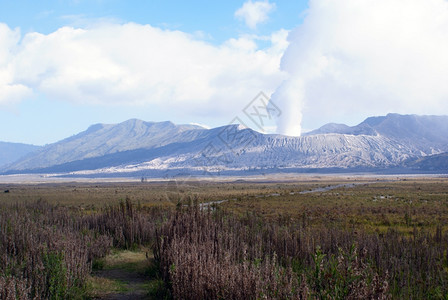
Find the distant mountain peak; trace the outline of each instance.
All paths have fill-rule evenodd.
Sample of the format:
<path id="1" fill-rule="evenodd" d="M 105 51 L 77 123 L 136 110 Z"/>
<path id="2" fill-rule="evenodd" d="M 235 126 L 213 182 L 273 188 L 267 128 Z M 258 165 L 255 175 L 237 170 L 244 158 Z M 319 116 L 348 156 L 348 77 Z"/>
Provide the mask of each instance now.
<path id="1" fill-rule="evenodd" d="M 386 116 L 377 116 L 369 117 L 366 119 L 361 123 L 357 126 L 367 125 L 373 127 L 374 127 L 382 123 L 386 119 L 394 117 L 394 115 L 393 114 L 389 114 Z"/>
<path id="2" fill-rule="evenodd" d="M 240 124 L 231 124 L 227 125 L 221 127 L 223 128 L 232 128 L 234 130 L 241 130 L 250 129 L 250 128 L 244 125 Z"/>
<path id="3" fill-rule="evenodd" d="M 428 134 L 431 131 L 435 132 L 439 130 L 444 130 L 448 129 L 448 116 L 411 115 L 403 115 L 394 113 L 390 113 L 385 116 L 376 116 L 367 118 L 359 124 L 354 126 L 349 126 L 342 124 L 329 123 L 315 130 L 305 133 L 305 135 L 310 135 L 326 133 L 348 134 L 357 135 L 384 135 L 389 136 L 396 133 L 402 137 L 405 134 L 410 134 L 415 133 L 415 129 L 425 130 Z"/>
<path id="4" fill-rule="evenodd" d="M 13 163 L 21 158 L 34 152 L 39 150 L 42 147 L 33 145 L 20 143 L 0 142 L 0 167 Z"/>
<path id="5" fill-rule="evenodd" d="M 104 124 L 98 123 L 96 124 L 94 124 L 88 127 L 89 128 L 85 131 L 88 132 L 94 132 L 102 129 L 103 127 L 104 129 Z"/>
<path id="6" fill-rule="evenodd" d="M 28 169 L 45 168 L 87 158 L 100 157 L 108 154 L 138 149 L 149 149 L 155 147 L 159 147 L 192 136 L 185 134 L 185 132 L 199 130 L 199 126 L 189 125 L 176 125 L 170 121 L 156 122 L 148 122 L 137 119 L 130 119 L 117 124 L 96 124 L 91 126 L 86 130 L 76 135 L 46 146 L 42 148 L 32 157 L 25 157 L 10 167 L 19 170 Z"/>
<path id="7" fill-rule="evenodd" d="M 344 132 L 348 130 L 350 127 L 344 124 L 332 123 L 328 123 L 319 128 L 319 129 L 308 132 L 303 135 L 307 135 L 320 134 L 335 133 Z"/>
<path id="8" fill-rule="evenodd" d="M 388 168 L 402 166 L 405 161 L 411 161 L 425 156 L 448 152 L 448 116 L 426 116 L 389 114 L 385 116 L 370 117 L 355 126 L 331 123 L 300 137 L 289 137 L 277 134 L 265 135 L 239 124 L 232 124 L 210 129 L 206 129 L 198 125 L 177 125 L 169 121 L 159 122 L 148 122 L 133 118 L 117 124 L 95 124 L 77 135 L 46 146 L 8 166 L 10 172 L 70 172 L 86 170 L 93 172 L 129 173 L 136 172 L 154 172 L 159 174 L 173 170 L 180 170 L 184 172 L 200 172 L 209 170 L 234 172 L 248 170 L 276 170 L 338 168 L 342 169 L 359 168 Z M 444 157 L 434 156 L 430 164 L 435 164 Z"/>

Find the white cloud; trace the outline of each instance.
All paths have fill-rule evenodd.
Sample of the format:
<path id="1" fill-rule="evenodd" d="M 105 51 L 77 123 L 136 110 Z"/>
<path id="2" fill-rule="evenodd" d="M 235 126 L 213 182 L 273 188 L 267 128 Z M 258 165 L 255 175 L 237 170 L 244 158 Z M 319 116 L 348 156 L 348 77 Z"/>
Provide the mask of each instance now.
<path id="1" fill-rule="evenodd" d="M 282 59 L 282 69 L 289 74 L 289 78 L 276 92 L 273 97 L 284 113 L 279 123 L 280 132 L 292 135 L 300 134 L 301 113 L 306 121 L 318 120 L 322 123 L 332 121 L 342 121 L 377 114 L 384 114 L 390 112 L 426 114 L 448 114 L 448 22 L 448 2 L 444 0 L 346 0 L 342 1 L 320 0 L 311 0 L 304 23 L 292 31 L 289 36 L 290 44 Z"/>
<path id="2" fill-rule="evenodd" d="M 3 105 L 17 102 L 24 97 L 30 96 L 31 90 L 27 87 L 19 83 L 14 82 L 12 71 L 13 65 L 12 67 L 11 61 L 15 55 L 15 51 L 17 51 L 16 46 L 20 39 L 20 32 L 18 29 L 14 30 L 10 30 L 6 25 L 0 23 L 0 105 Z"/>
<path id="3" fill-rule="evenodd" d="M 269 3 L 269 1 L 258 1 L 252 2 L 252 0 L 248 0 L 250 1 L 245 2 L 242 7 L 238 9 L 235 13 L 235 17 L 244 21 L 249 28 L 254 29 L 256 28 L 258 24 L 268 21 L 268 14 L 274 10 L 276 6 L 275 3 Z"/>
<path id="4" fill-rule="evenodd" d="M 102 23 L 86 29 L 64 27 L 50 34 L 28 33 L 21 39 L 20 32 L 9 29 L 6 25 L 0 25 L 0 103 L 5 103 L 11 99 L 20 100 L 34 92 L 55 100 L 86 104 L 107 105 L 155 105 L 164 110 L 172 109 L 185 114 L 212 115 L 223 115 L 241 108 L 261 90 L 271 94 L 284 77 L 279 67 L 281 56 L 287 45 L 285 30 L 274 33 L 271 38 L 272 46 L 262 50 L 258 49 L 253 37 L 244 37 L 229 40 L 218 47 L 183 32 L 166 30 L 150 26 L 131 23 L 121 25 L 108 23 Z"/>

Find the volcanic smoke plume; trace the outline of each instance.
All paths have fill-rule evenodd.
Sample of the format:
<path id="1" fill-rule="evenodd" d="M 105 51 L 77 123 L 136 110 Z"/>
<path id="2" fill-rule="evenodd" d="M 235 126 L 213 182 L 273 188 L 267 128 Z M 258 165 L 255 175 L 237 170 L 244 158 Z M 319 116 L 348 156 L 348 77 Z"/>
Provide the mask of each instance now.
<path id="1" fill-rule="evenodd" d="M 335 122 L 358 121 L 375 114 L 385 114 L 392 112 L 407 114 L 448 114 L 448 12 L 448 0 L 345 0 L 341 1 L 323 0 L 309 0 L 309 8 L 303 23 L 288 34 L 289 46 L 282 57 L 281 68 L 289 77 L 277 89 L 272 96 L 272 100 L 283 112 L 277 123 L 277 133 L 296 136 L 300 135 L 302 117 L 307 126 L 313 126 L 330 121 Z"/>

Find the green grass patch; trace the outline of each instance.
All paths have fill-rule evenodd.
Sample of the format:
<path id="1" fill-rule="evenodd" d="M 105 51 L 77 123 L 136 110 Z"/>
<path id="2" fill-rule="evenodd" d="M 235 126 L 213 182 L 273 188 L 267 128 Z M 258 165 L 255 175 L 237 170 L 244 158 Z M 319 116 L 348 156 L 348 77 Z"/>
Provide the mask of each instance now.
<path id="1" fill-rule="evenodd" d="M 126 282 L 122 281 L 123 280 L 112 279 L 94 276 L 91 276 L 87 281 L 87 291 L 88 289 L 87 296 L 89 298 L 100 298 L 112 293 L 123 292 L 127 292 L 128 290 Z"/>
<path id="2" fill-rule="evenodd" d="M 127 271 L 136 272 L 140 274 L 145 274 L 149 266 L 149 258 L 151 257 L 150 250 L 142 247 L 137 249 L 136 251 L 125 250 L 121 250 L 113 249 L 110 254 L 105 257 L 101 259 L 102 268 L 105 270 L 116 269 L 122 269 Z"/>

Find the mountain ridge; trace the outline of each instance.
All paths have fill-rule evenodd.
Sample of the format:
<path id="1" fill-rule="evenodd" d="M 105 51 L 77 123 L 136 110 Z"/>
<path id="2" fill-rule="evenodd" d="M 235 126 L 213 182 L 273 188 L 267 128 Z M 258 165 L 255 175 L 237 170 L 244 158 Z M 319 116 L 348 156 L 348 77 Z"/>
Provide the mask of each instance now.
<path id="1" fill-rule="evenodd" d="M 201 130 L 201 126 L 191 125 L 174 125 L 171 121 L 161 122 L 147 122 L 135 119 L 131 119 L 118 124 L 95 124 L 91 126 L 86 130 L 75 135 L 41 148 L 39 152 L 26 156 L 21 160 L 7 167 L 9 170 L 13 168 L 17 170 L 44 168 L 69 162 L 89 158 L 100 157 L 107 154 L 142 148 L 150 148 L 165 143 L 170 143 L 174 140 L 179 137 L 179 134 L 190 130 Z M 160 132 L 163 132 L 163 136 L 160 136 Z"/>
<path id="2" fill-rule="evenodd" d="M 419 159 L 448 152 L 448 116 L 425 116 L 389 114 L 385 116 L 368 118 L 356 126 L 330 123 L 300 137 L 291 137 L 274 134 L 262 134 L 251 129 L 236 125 L 230 125 L 209 129 L 194 125 L 176 125 L 171 122 L 149 122 L 133 119 L 117 124 L 95 124 L 76 135 L 46 146 L 3 169 L 7 174 L 28 172 L 57 173 L 123 173 L 177 170 L 198 173 L 240 172 L 257 169 L 262 170 L 323 169 L 338 169 L 342 170 L 404 168 L 419 170 Z"/>
<path id="3" fill-rule="evenodd" d="M 30 144 L 19 143 L 5 142 L 0 142 L 0 167 L 10 164 L 24 156 L 38 150 L 42 147 Z"/>

